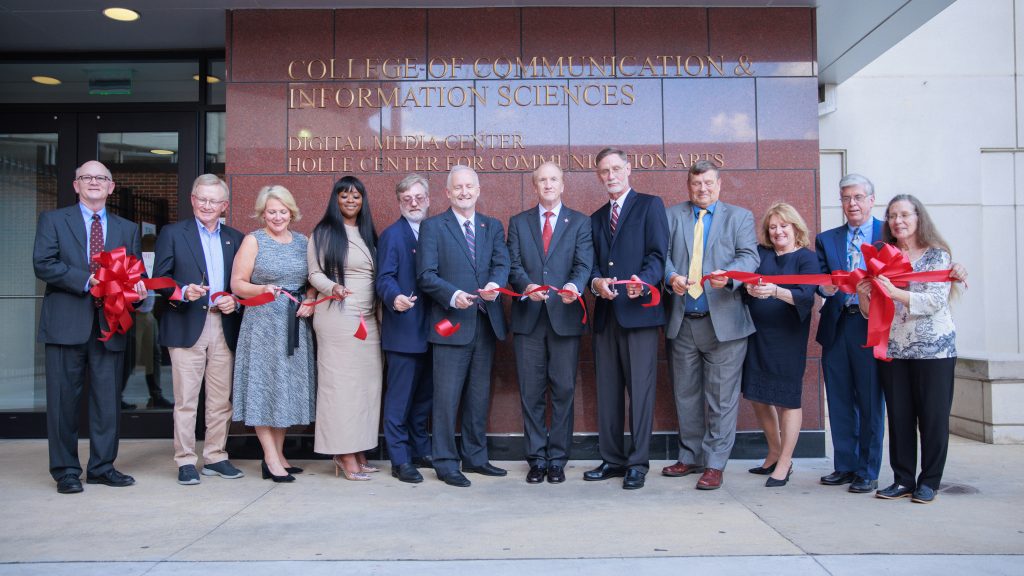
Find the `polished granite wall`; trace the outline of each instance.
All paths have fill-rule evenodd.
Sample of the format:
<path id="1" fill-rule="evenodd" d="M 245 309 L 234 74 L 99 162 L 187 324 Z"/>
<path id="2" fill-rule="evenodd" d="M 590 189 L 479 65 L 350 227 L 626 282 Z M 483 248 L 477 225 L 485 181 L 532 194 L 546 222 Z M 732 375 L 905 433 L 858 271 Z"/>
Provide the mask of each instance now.
<path id="1" fill-rule="evenodd" d="M 229 12 L 227 42 L 227 175 L 232 191 L 230 223 L 246 232 L 257 226 L 249 216 L 258 189 L 267 184 L 282 184 L 294 193 L 304 216 L 297 229 L 307 234 L 322 214 L 333 181 L 351 173 L 366 183 L 379 231 L 398 218 L 393 186 L 419 161 L 431 184 L 432 214 L 448 208 L 443 188 L 448 157 L 481 164 L 480 211 L 503 220 L 536 204 L 528 168 L 538 155 L 558 158 L 567 170 L 564 204 L 589 214 L 607 200 L 588 162 L 597 151 L 609 144 L 639 155 L 630 181 L 637 190 L 662 196 L 668 206 L 685 199 L 686 168 L 693 155 L 710 155 L 723 165 L 722 200 L 749 208 L 758 219 L 769 204 L 782 199 L 795 205 L 813 230 L 820 228 L 818 198 L 818 133 L 814 11 L 810 9 L 598 8 L 505 8 L 497 9 L 245 10 Z M 319 89 L 355 95 L 362 88 L 430 93 L 468 91 L 469 87 L 489 96 L 475 105 L 432 105 L 426 97 L 416 106 L 337 106 L 332 99 L 321 108 L 295 97 Z M 618 77 L 564 77 L 522 78 L 523 69 L 514 67 L 506 75 L 505 59 L 629 56 Z M 491 433 L 518 433 L 522 428 L 511 340 L 498 345 L 490 426 Z M 463 144 L 454 150 L 386 150 L 373 146 L 374 136 L 446 135 L 518 134 L 524 147 L 500 149 Z M 584 338 L 576 397 L 576 433 L 596 431 L 594 367 L 589 338 Z M 819 347 L 811 340 L 804 386 L 804 430 L 824 429 Z M 580 88 L 596 84 L 602 96 L 610 90 L 613 104 L 543 104 L 546 92 Z M 677 422 L 662 352 L 654 430 L 671 432 Z M 307 135 L 349 138 L 364 150 L 289 151 L 289 138 Z M 668 55 L 693 56 L 686 70 L 641 71 L 640 61 Z M 740 430 L 757 430 L 750 404 L 742 403 Z M 530 105 L 505 105 L 497 94 L 519 90 Z M 336 79 L 315 79 L 321 65 L 334 57 Z M 385 59 L 415 59 L 404 69 L 382 66 Z M 330 172 L 331 164 L 344 169 L 347 156 L 350 173 Z M 458 69 L 440 64 L 455 58 L 464 63 Z M 722 72 L 705 62 L 711 54 Z M 376 63 L 367 72 L 366 58 Z M 348 74 L 349 58 L 356 63 Z"/>

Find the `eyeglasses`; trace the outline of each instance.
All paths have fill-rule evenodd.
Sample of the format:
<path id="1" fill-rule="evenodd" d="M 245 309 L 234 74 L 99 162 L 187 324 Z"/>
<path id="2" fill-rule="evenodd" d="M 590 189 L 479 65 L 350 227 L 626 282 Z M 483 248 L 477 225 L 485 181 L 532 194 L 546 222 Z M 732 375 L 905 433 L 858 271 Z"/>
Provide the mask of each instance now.
<path id="1" fill-rule="evenodd" d="M 598 170 L 599 176 L 606 177 L 613 174 L 613 175 L 618 176 L 622 174 L 625 170 L 625 165 L 616 165 L 609 168 L 603 169 Z"/>
<path id="2" fill-rule="evenodd" d="M 864 202 L 869 196 L 862 194 L 856 194 L 858 195 L 846 196 L 841 196 L 840 199 L 842 204 L 846 204 L 855 203 L 860 204 Z"/>
<path id="3" fill-rule="evenodd" d="M 82 183 L 86 183 L 97 182 L 101 184 L 105 184 L 113 181 L 110 177 L 103 175 L 81 175 L 75 179 Z"/>
<path id="4" fill-rule="evenodd" d="M 221 204 L 225 202 L 225 200 L 217 200 L 209 198 L 204 198 L 197 196 L 193 195 L 192 197 L 198 205 L 205 206 L 215 206 Z"/>
<path id="5" fill-rule="evenodd" d="M 887 221 L 894 222 L 901 218 L 904 221 L 909 221 L 909 220 L 917 217 L 917 212 L 902 212 L 900 213 L 891 213 L 887 215 Z"/>
<path id="6" fill-rule="evenodd" d="M 403 196 L 399 198 L 401 204 L 406 205 L 418 204 L 422 204 L 426 201 L 427 197 L 424 195 L 417 195 L 413 196 Z"/>

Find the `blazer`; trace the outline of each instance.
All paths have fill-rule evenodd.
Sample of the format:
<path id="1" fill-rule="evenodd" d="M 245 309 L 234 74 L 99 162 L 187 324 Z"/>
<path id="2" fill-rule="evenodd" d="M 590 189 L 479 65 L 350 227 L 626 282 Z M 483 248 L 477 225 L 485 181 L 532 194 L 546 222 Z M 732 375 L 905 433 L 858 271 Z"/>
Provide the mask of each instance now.
<path id="1" fill-rule="evenodd" d="M 189 284 L 205 285 L 209 278 L 197 220 L 191 218 L 165 226 L 159 234 L 156 245 L 154 272 L 155 277 L 171 277 L 179 287 Z M 208 312 L 207 297 L 194 301 L 170 301 L 159 322 L 159 342 L 162 346 L 188 348 L 194 346 L 202 332 Z M 240 231 L 222 224 L 220 230 L 220 238 L 223 255 L 225 290 L 230 292 L 230 282 L 233 260 L 244 236 Z M 228 347 L 234 352 L 237 343 L 242 313 L 240 309 L 233 313 L 222 315 L 222 328 Z M 160 290 L 163 296 L 170 297 L 172 290 Z"/>
<path id="2" fill-rule="evenodd" d="M 816 237 L 815 248 L 822 273 L 830 273 L 837 270 L 847 270 L 847 236 L 848 224 L 844 225 L 819 233 Z M 824 347 L 830 346 L 836 341 L 838 324 L 846 298 L 843 293 L 838 292 L 832 296 L 824 298 L 824 303 L 820 311 L 820 317 L 815 340 Z M 872 218 L 872 239 L 877 242 L 881 240 L 882 232 L 882 222 L 876 218 Z"/>
<path id="3" fill-rule="evenodd" d="M 416 277 L 416 258 L 418 241 L 410 224 L 404 217 L 399 217 L 398 221 L 388 227 L 380 234 L 378 242 L 378 269 L 375 284 L 375 290 L 382 303 L 381 341 L 383 350 L 410 354 L 426 352 L 428 345 L 427 341 L 429 300 L 417 286 Z M 393 305 L 395 298 L 401 294 L 416 296 L 417 300 L 412 308 L 403 312 L 394 311 Z"/>
<path id="4" fill-rule="evenodd" d="M 587 289 L 594 257 L 591 226 L 587 216 L 563 205 L 559 213 L 558 222 L 554 223 L 553 234 L 547 255 L 544 252 L 539 209 L 535 207 L 514 216 L 509 221 L 508 246 L 510 261 L 509 283 L 516 292 L 523 293 L 528 284 L 549 285 L 559 288 L 571 282 L 582 292 Z M 583 310 L 579 304 L 564 305 L 559 296 L 551 293 L 547 302 L 538 302 L 528 299 L 514 299 L 511 308 L 511 330 L 517 334 L 530 334 L 535 328 L 542 306 L 546 306 L 547 314 L 553 330 L 561 336 L 580 336 L 584 331 Z"/>
<path id="5" fill-rule="evenodd" d="M 714 213 L 712 223 L 706 237 L 702 263 L 702 275 L 718 269 L 751 272 L 755 272 L 760 263 L 752 213 L 746 209 L 719 201 Z M 740 283 L 730 280 L 724 289 L 712 289 L 705 285 L 710 316 L 718 341 L 724 342 L 746 337 L 756 330 L 744 301 Z M 666 280 L 673 274 L 688 275 L 696 220 L 691 202 L 687 201 L 670 207 L 667 212 L 670 230 Z M 666 338 L 677 337 L 684 318 L 685 309 L 684 296 L 679 296 L 667 289 L 668 297 L 665 302 L 669 309 L 669 319 L 666 331 Z"/>
<path id="6" fill-rule="evenodd" d="M 503 227 L 500 221 L 477 212 L 475 216 L 475 260 L 471 257 L 466 239 L 453 211 L 449 210 L 423 221 L 420 228 L 420 243 L 417 255 L 417 280 L 419 286 L 432 300 L 429 318 L 428 342 L 452 345 L 467 345 L 476 337 L 476 316 L 479 312 L 475 306 L 462 310 L 450 307 L 451 298 L 458 289 L 472 295 L 477 295 L 477 290 L 492 282 L 503 288 L 508 282 L 509 260 Z M 507 332 L 501 298 L 491 302 L 479 299 L 486 310 L 490 325 L 497 339 L 503 340 Z M 461 323 L 461 329 L 447 338 L 440 336 L 432 327 L 446 317 L 452 324 Z"/>
<path id="7" fill-rule="evenodd" d="M 668 227 L 664 205 L 661 198 L 631 190 L 620 210 L 616 235 L 612 235 L 610 227 L 610 202 L 606 203 L 591 215 L 591 226 L 595 256 L 588 287 L 594 279 L 616 277 L 620 280 L 628 280 L 633 275 L 658 288 L 662 285 L 665 258 L 668 239 Z M 630 300 L 621 288 L 620 295 L 611 301 L 597 296 L 593 316 L 593 330 L 598 331 L 603 330 L 608 314 L 614 314 L 619 325 L 625 328 L 637 328 L 662 326 L 665 322 L 664 308 L 660 306 L 642 307 L 650 301 L 649 295 Z"/>
<path id="8" fill-rule="evenodd" d="M 79 345 L 87 342 L 92 332 L 93 314 L 97 313 L 91 294 L 84 289 L 90 275 L 87 233 L 80 206 L 77 204 L 41 213 L 38 220 L 33 251 L 33 264 L 36 277 L 46 284 L 38 328 L 37 341 L 45 344 Z M 113 214 L 108 208 L 106 238 L 103 250 L 108 251 L 125 246 L 127 253 L 141 259 L 140 235 L 137 224 Z M 104 345 L 108 350 L 116 352 L 126 350 L 126 334 L 114 334 Z M 104 331 L 110 327 L 100 312 L 100 326 Z"/>

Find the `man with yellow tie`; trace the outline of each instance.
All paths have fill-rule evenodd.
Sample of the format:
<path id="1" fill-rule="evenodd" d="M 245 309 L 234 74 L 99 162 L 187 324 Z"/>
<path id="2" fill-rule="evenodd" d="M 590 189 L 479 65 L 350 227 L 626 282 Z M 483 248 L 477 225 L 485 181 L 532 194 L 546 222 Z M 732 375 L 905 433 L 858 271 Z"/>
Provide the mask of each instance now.
<path id="1" fill-rule="evenodd" d="M 666 285 L 671 288 L 666 336 L 668 340 L 669 364 L 679 424 L 679 462 L 662 469 L 663 476 L 677 477 L 703 472 L 695 487 L 704 490 L 718 489 L 722 483 L 722 474 L 734 443 L 742 372 L 748 336 L 756 330 L 742 298 L 741 283 L 722 277 L 699 283 L 702 276 L 730 270 L 754 272 L 759 266 L 753 216 L 749 210 L 719 201 L 721 177 L 718 167 L 707 161 L 693 163 L 688 174 L 689 201 L 667 208 L 670 235 L 665 272 Z"/>

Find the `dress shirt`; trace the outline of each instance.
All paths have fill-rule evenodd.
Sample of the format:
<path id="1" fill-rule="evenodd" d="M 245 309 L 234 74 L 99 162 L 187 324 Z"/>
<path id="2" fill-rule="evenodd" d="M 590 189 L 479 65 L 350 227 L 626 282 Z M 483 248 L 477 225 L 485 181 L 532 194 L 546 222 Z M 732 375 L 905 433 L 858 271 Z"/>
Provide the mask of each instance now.
<path id="1" fill-rule="evenodd" d="M 86 254 L 88 262 L 91 256 L 88 252 L 91 241 L 91 235 L 92 219 L 94 214 L 99 215 L 104 238 L 104 246 L 107 235 L 107 215 L 105 206 L 95 213 L 83 204 L 79 203 L 85 227 L 86 235 Z M 83 292 L 89 292 L 91 288 L 89 280 L 87 280 Z"/>
<path id="2" fill-rule="evenodd" d="M 420 222 L 414 222 L 405 217 L 407 222 L 410 226 L 414 234 L 414 238 L 418 241 L 419 232 L 420 226 Z"/>
<path id="3" fill-rule="evenodd" d="M 225 286 L 224 277 L 224 262 L 223 249 L 221 241 L 221 225 L 219 221 L 213 231 L 208 230 L 197 218 L 196 220 L 199 230 L 199 234 L 204 254 L 207 270 L 209 275 L 206 280 L 209 288 L 207 298 L 218 292 L 224 291 Z M 211 299 L 210 305 L 215 304 Z"/>

